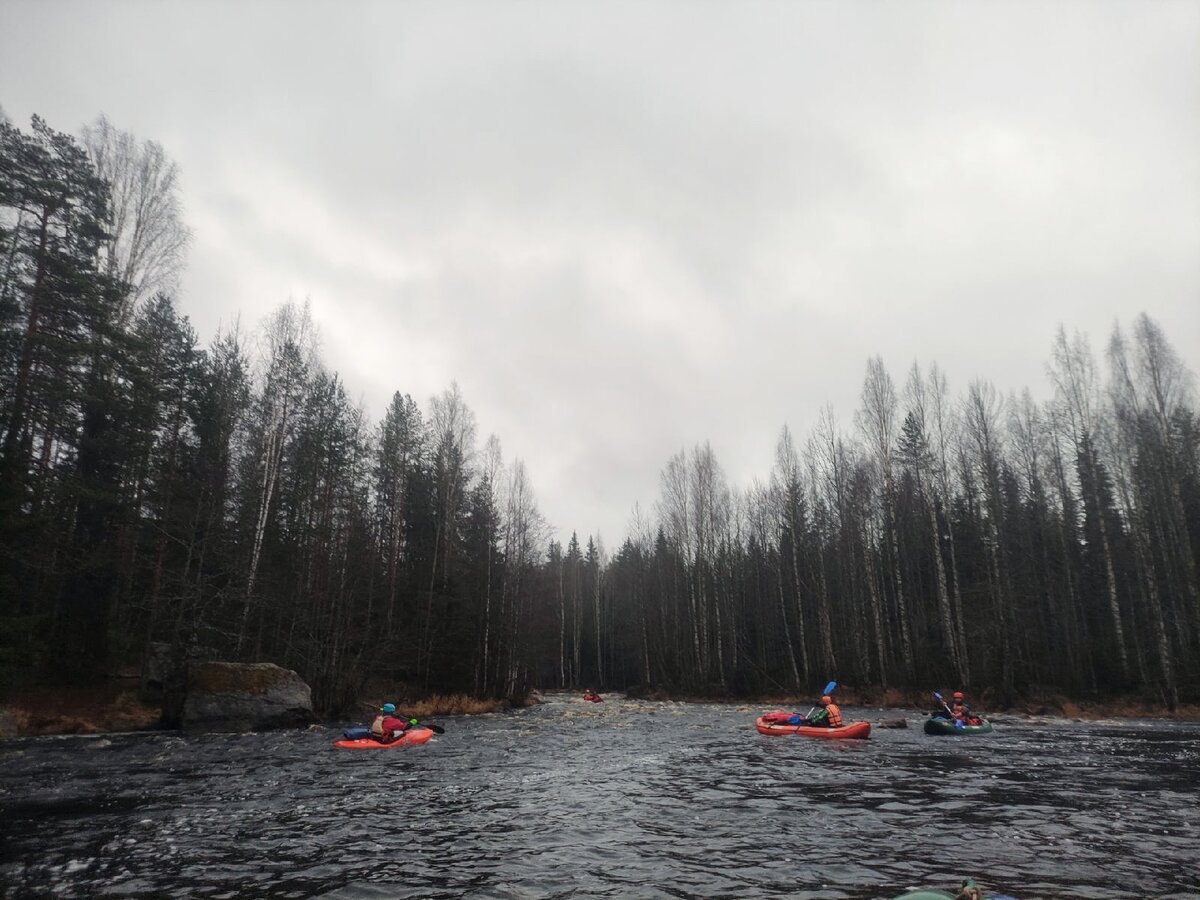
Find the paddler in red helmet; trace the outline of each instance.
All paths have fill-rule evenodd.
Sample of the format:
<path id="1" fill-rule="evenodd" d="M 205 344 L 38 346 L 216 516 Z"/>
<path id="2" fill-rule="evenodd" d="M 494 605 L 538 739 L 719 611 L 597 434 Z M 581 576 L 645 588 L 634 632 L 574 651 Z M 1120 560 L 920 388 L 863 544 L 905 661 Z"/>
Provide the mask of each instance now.
<path id="1" fill-rule="evenodd" d="M 963 691 L 955 691 L 953 694 L 953 701 L 951 711 L 955 719 L 966 724 L 971 717 L 970 709 L 965 701 Z"/>

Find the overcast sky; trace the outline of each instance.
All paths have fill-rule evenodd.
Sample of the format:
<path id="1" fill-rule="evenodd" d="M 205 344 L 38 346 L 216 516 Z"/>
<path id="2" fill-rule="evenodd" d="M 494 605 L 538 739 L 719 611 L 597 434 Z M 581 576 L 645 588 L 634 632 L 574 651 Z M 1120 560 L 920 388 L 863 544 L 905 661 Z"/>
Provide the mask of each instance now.
<path id="1" fill-rule="evenodd" d="M 868 356 L 880 353 L 899 384 L 914 359 L 941 364 L 956 394 L 974 377 L 1048 396 L 1044 369 L 1056 323 L 1087 332 L 1099 352 L 1115 322 L 1149 311 L 1194 370 L 1200 365 L 1200 3 L 744 2 L 320 3 L 3 0 L 0 4 L 0 106 L 24 129 L 32 112 L 71 133 L 103 112 L 117 127 L 160 142 L 181 167 L 187 220 L 196 234 L 179 303 L 207 342 L 222 322 L 251 326 L 285 299 L 310 297 L 327 360 L 377 420 L 395 389 L 423 404 L 457 379 L 485 437 L 497 433 L 506 458 L 524 457 L 543 512 L 560 533 L 599 531 L 615 550 L 636 501 L 651 509 L 668 456 L 707 438 L 735 486 L 769 474 L 775 440 L 785 421 L 802 441 L 827 401 L 850 429 Z"/>

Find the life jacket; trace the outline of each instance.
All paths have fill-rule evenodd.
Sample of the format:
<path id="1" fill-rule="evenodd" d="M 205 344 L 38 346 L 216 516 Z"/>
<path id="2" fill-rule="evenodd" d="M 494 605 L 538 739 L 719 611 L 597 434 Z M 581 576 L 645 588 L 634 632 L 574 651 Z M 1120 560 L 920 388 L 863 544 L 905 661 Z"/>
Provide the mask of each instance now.
<path id="1" fill-rule="evenodd" d="M 827 720 L 829 727 L 841 727 L 843 723 L 839 707 L 833 703 L 829 703 L 824 707 L 828 715 Z"/>
<path id="2" fill-rule="evenodd" d="M 964 721 L 969 717 L 969 709 L 963 701 L 955 701 L 952 707 L 952 711 L 954 716 L 957 720 Z"/>
<path id="3" fill-rule="evenodd" d="M 392 715 L 386 715 L 382 717 L 381 732 L 376 738 L 382 742 L 389 743 L 399 739 L 402 736 L 409 726 L 408 722 Z"/>
<path id="4" fill-rule="evenodd" d="M 382 714 L 378 714 L 374 719 L 370 727 L 370 731 L 373 736 L 382 738 L 384 734 L 383 723 L 385 716 Z"/>

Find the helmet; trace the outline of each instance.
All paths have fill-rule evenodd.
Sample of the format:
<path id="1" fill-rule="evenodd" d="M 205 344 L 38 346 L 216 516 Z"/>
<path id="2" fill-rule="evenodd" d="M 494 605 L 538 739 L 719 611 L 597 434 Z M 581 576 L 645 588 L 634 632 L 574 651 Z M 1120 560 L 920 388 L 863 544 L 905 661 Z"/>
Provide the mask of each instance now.
<path id="1" fill-rule="evenodd" d="M 396 706 L 392 703 L 388 702 L 383 705 L 381 709 L 383 713 L 392 714 L 396 712 Z"/>
<path id="2" fill-rule="evenodd" d="M 832 701 L 831 697 L 827 695 L 822 696 L 820 701 L 822 705 L 829 705 Z"/>
<path id="3" fill-rule="evenodd" d="M 963 700 L 965 695 L 960 691 L 956 691 L 953 695 L 953 699 L 958 700 Z"/>

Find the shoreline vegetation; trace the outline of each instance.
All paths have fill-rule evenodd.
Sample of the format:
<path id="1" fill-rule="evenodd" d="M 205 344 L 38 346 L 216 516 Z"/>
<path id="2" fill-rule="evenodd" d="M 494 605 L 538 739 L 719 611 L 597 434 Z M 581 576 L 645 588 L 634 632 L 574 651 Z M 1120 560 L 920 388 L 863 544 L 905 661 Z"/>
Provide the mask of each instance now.
<path id="1" fill-rule="evenodd" d="M 1005 702 L 990 698 L 989 691 L 968 692 L 967 699 L 972 709 L 986 716 L 999 715 L 1009 718 L 1059 718 L 1076 721 L 1096 721 L 1110 719 L 1166 719 L 1184 721 L 1200 721 L 1200 704 L 1179 704 L 1173 711 L 1159 700 L 1150 700 L 1131 694 L 1084 698 L 1070 698 L 1055 692 L 1033 692 Z M 922 716 L 936 708 L 937 703 L 929 691 L 870 688 L 857 689 L 839 686 L 834 698 L 841 707 L 917 712 Z M 712 696 L 680 692 L 650 690 L 637 696 L 644 700 L 706 703 L 786 708 L 811 706 L 817 699 L 817 694 L 802 695 L 784 692 L 755 695 L 751 697 Z"/>
<path id="2" fill-rule="evenodd" d="M 6 716 L 18 737 L 61 735 L 93 735 L 160 730 L 161 706 L 138 691 L 136 681 L 117 677 L 108 682 L 85 687 L 31 687 L 15 691 L 0 706 L 0 719 Z M 1149 702 L 1132 694 L 1087 698 L 1070 698 L 1058 693 L 1032 693 L 1007 704 L 989 701 L 988 691 L 967 694 L 970 703 L 985 714 L 1014 718 L 1061 719 L 1069 721 L 1096 721 L 1112 719 L 1162 719 L 1180 721 L 1200 721 L 1200 705 L 1179 705 L 1173 712 L 1160 702 Z M 531 691 L 521 703 L 460 694 L 436 694 L 399 703 L 404 713 L 421 719 L 494 713 L 541 703 L 548 696 L 582 695 L 582 690 L 552 689 Z M 744 696 L 635 688 L 625 691 L 600 691 L 633 701 L 706 703 L 771 709 L 800 707 L 811 704 L 816 697 L 781 692 Z M 936 705 L 927 692 L 839 686 L 836 697 L 843 707 L 927 713 Z M 375 705 L 364 701 L 358 704 L 365 722 Z"/>

